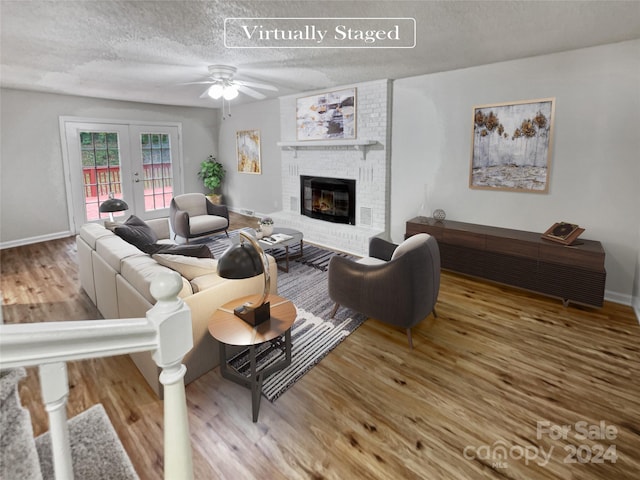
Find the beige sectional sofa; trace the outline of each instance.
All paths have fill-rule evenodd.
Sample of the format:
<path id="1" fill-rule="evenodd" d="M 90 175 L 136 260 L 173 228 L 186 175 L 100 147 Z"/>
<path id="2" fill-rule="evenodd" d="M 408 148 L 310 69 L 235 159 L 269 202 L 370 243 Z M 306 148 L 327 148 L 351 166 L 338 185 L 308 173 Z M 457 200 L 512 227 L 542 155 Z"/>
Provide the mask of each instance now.
<path id="1" fill-rule="evenodd" d="M 218 365 L 218 343 L 208 334 L 208 322 L 213 312 L 223 304 L 242 296 L 261 293 L 264 287 L 263 275 L 248 279 L 236 280 L 222 279 L 215 271 L 216 260 L 165 254 L 148 255 L 100 224 L 85 224 L 76 239 L 79 262 L 80 284 L 104 318 L 142 318 L 155 302 L 150 292 L 150 281 L 160 272 L 174 270 L 182 274 L 183 288 L 179 295 L 190 308 L 192 313 L 194 347 L 183 360 L 187 369 L 185 384 L 189 383 Z M 153 390 L 162 398 L 162 388 L 158 379 L 159 371 L 149 352 L 131 354 L 133 360 Z M 171 243 L 168 218 L 146 221 L 158 237 L 158 243 Z M 277 293 L 277 268 L 274 259 L 270 257 L 271 293 Z"/>

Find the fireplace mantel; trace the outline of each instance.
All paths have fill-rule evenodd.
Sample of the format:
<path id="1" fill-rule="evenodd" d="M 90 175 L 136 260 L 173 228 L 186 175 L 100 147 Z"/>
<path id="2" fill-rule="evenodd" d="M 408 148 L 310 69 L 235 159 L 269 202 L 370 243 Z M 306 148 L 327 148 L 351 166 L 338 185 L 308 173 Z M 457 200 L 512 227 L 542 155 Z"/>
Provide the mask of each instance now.
<path id="1" fill-rule="evenodd" d="M 276 144 L 283 149 L 294 151 L 294 158 L 297 158 L 297 150 L 302 149 L 317 149 L 341 147 L 351 148 L 362 151 L 363 160 L 364 158 L 365 160 L 367 148 L 377 143 L 375 140 L 359 139 L 355 139 L 351 140 L 320 140 L 298 141 L 281 141 Z"/>
<path id="2" fill-rule="evenodd" d="M 378 236 L 388 238 L 390 206 L 390 157 L 392 81 L 385 79 L 349 85 L 357 88 L 357 138 L 349 139 L 339 138 L 303 140 L 297 137 L 297 95 L 280 96 L 280 136 L 273 142 L 280 153 L 280 164 L 282 183 L 282 211 L 269 213 L 278 226 L 295 229 L 303 232 L 306 241 L 361 256 L 367 255 L 370 238 Z M 300 176 L 321 176 L 356 180 L 355 225 L 326 222 L 317 218 L 311 218 L 301 214 L 301 199 Z"/>

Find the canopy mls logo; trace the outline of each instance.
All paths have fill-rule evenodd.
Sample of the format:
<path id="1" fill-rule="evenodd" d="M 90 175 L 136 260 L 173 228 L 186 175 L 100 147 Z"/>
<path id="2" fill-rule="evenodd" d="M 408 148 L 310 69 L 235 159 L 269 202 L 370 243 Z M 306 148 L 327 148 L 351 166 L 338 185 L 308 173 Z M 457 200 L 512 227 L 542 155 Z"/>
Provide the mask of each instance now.
<path id="1" fill-rule="evenodd" d="M 414 18 L 226 18 L 224 24 L 224 40 L 226 48 L 414 48 L 416 44 L 416 22 Z"/>

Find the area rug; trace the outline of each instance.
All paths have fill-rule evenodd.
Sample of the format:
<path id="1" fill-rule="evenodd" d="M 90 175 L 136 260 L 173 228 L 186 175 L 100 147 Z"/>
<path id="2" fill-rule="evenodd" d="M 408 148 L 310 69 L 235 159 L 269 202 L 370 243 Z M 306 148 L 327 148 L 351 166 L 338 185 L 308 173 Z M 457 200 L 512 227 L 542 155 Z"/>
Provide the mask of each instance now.
<path id="1" fill-rule="evenodd" d="M 278 295 L 291 300 L 297 307 L 297 318 L 292 327 L 292 364 L 268 377 L 263 381 L 263 394 L 269 401 L 273 402 L 327 355 L 351 333 L 357 329 L 366 319 L 364 315 L 341 308 L 333 319 L 329 318 L 334 305 L 328 295 L 327 272 L 329 261 L 333 255 L 349 256 L 305 243 L 302 257 L 290 261 L 288 273 L 278 271 Z M 281 359 L 283 354 L 277 342 L 265 342 L 257 350 L 258 371 Z M 217 258 L 235 241 L 239 231 L 229 232 L 229 239 L 225 235 L 213 237 L 206 243 Z M 231 366 L 243 374 L 249 376 L 248 350 L 240 353 L 230 360 Z M 282 250 L 275 249 L 268 252 L 276 257 L 283 254 Z M 290 254 L 295 255 L 299 250 L 299 246 L 290 247 Z"/>

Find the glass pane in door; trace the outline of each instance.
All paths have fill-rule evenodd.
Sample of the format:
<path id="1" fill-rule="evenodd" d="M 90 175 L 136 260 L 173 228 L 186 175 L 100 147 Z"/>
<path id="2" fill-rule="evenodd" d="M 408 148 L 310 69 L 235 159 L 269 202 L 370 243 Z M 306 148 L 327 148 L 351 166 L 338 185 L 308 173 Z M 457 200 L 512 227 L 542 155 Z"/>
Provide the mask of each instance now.
<path id="1" fill-rule="evenodd" d="M 145 212 L 161 209 L 168 208 L 173 194 L 173 174 L 171 152 L 170 135 L 163 133 L 142 133 L 140 137 L 142 157 L 144 189 L 144 204 Z"/>
<path id="2" fill-rule="evenodd" d="M 109 218 L 109 214 L 99 212 L 99 205 L 109 198 L 110 193 L 116 198 L 122 198 L 122 192 L 119 143 L 118 133 L 114 132 L 92 132 L 82 131 L 80 135 L 84 198 L 84 205 L 87 221 Z M 114 216 L 122 216 L 125 212 L 115 212 Z"/>

